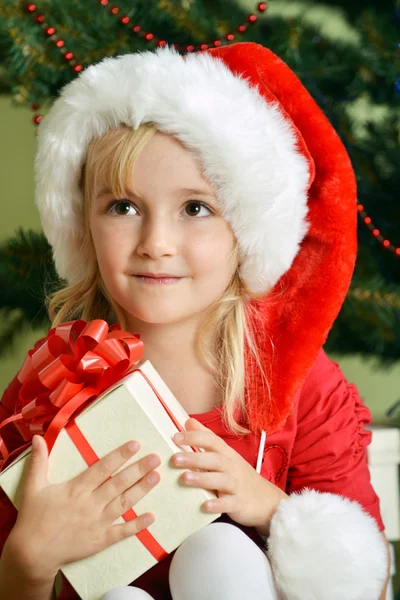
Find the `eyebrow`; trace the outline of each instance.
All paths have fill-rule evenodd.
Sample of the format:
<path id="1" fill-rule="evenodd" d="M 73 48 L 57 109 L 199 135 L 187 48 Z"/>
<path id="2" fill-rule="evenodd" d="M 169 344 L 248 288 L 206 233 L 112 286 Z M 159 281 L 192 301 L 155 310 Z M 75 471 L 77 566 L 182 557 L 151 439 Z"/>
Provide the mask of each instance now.
<path id="1" fill-rule="evenodd" d="M 180 188 L 174 191 L 179 197 L 183 197 L 189 195 L 205 195 L 216 199 L 216 196 L 212 193 L 200 189 L 194 188 Z M 100 198 L 112 192 L 107 188 L 103 188 L 96 196 L 96 198 Z M 131 190 L 128 189 L 127 191 L 129 195 L 143 200 L 144 198 Z"/>

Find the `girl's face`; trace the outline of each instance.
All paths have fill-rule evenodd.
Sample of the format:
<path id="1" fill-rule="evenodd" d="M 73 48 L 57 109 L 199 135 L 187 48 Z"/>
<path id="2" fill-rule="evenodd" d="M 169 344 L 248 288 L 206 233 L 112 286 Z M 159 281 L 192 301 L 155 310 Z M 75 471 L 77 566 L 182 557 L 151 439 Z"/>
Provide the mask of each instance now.
<path id="1" fill-rule="evenodd" d="M 237 262 L 234 258 L 235 238 L 229 224 L 223 219 L 213 190 L 204 178 L 192 155 L 176 138 L 158 132 L 148 141 L 135 163 L 132 171 L 130 191 L 126 198 L 116 198 L 103 189 L 103 181 L 99 178 L 90 209 L 90 227 L 102 279 L 111 297 L 122 307 L 128 324 L 134 325 L 136 319 L 149 323 L 177 323 L 201 315 L 226 289 L 237 267 Z M 136 277 L 138 273 L 169 274 L 180 278 L 175 284 L 149 284 Z"/>

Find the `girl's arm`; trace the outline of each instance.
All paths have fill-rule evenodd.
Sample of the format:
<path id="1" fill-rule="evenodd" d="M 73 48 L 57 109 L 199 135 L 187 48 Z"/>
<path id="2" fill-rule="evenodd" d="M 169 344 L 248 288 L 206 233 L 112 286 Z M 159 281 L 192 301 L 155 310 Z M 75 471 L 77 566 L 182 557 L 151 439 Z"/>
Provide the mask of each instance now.
<path id="1" fill-rule="evenodd" d="M 13 550 L 11 533 L 2 552 L 0 563 L 0 598 L 7 598 L 7 600 L 56 600 L 55 585 L 54 576 L 40 580 L 36 579 L 34 574 L 30 574 L 25 568 L 24 564 L 18 560 L 18 554 Z"/>

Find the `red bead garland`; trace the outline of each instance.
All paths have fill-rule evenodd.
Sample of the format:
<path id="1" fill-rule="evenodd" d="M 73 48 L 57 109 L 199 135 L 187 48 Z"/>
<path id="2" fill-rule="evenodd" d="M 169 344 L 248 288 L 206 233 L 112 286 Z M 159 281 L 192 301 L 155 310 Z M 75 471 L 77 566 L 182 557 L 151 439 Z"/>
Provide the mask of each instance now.
<path id="1" fill-rule="evenodd" d="M 35 22 L 42 26 L 43 31 L 47 37 L 51 38 L 57 48 L 59 48 L 63 56 L 64 60 L 70 62 L 71 66 L 76 73 L 83 71 L 83 66 L 77 63 L 74 59 L 74 53 L 68 51 L 64 49 L 65 45 L 65 41 L 56 37 L 56 29 L 55 27 L 45 23 L 45 16 L 42 14 L 36 14 L 34 18 L 35 18 Z M 37 8 L 34 3 L 28 3 L 25 7 L 26 11 L 31 14 L 35 13 Z M 34 123 L 39 123 L 41 118 L 38 116 L 34 118 Z"/>
<path id="2" fill-rule="evenodd" d="M 362 222 L 369 228 L 373 235 L 381 244 L 384 249 L 388 249 L 392 251 L 396 256 L 400 256 L 400 247 L 396 247 L 392 244 L 390 240 L 387 239 L 382 236 L 379 229 L 372 223 L 372 219 L 366 213 L 362 204 L 358 204 L 357 209 L 362 219 Z"/>
<path id="3" fill-rule="evenodd" d="M 202 43 L 196 46 L 192 44 L 185 45 L 171 44 L 178 50 L 183 50 L 187 52 L 192 52 L 197 49 L 203 51 L 213 46 L 217 47 L 222 45 L 222 41 L 218 39 L 210 43 Z M 150 32 L 143 33 L 141 27 L 135 24 L 132 28 L 133 33 L 140 35 L 146 42 L 154 42 L 157 48 L 164 46 L 168 43 L 164 40 L 157 39 L 154 33 Z M 257 10 L 261 13 L 265 12 L 269 4 L 261 2 L 257 4 Z M 228 42 L 233 42 L 236 38 L 235 33 L 231 32 L 224 36 L 224 39 Z M 256 22 L 259 18 L 254 14 L 250 14 L 247 18 L 248 23 L 252 24 Z M 236 27 L 237 32 L 243 33 L 247 30 L 248 24 L 242 24 Z M 119 19 L 120 24 L 128 25 L 130 21 L 129 16 L 124 16 Z M 119 14 L 119 8 L 114 5 L 108 9 L 113 14 Z M 98 2 L 101 6 L 108 7 L 109 3 L 109 0 L 98 0 Z"/>

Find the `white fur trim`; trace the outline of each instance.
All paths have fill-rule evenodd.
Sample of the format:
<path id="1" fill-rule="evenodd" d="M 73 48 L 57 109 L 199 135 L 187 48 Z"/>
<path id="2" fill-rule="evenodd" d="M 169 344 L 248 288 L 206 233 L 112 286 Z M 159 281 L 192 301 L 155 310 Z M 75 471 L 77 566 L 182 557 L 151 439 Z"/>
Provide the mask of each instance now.
<path id="1" fill-rule="evenodd" d="M 155 122 L 161 131 L 172 134 L 194 152 L 205 175 L 218 194 L 222 211 L 238 240 L 241 258 L 241 277 L 252 291 L 267 293 L 290 267 L 309 228 L 307 221 L 307 186 L 309 178 L 308 162 L 297 148 L 295 135 L 290 120 L 281 112 L 279 103 L 267 104 L 255 87 L 251 87 L 240 74 L 233 74 L 221 60 L 206 53 L 190 54 L 183 57 L 171 46 L 154 51 L 140 52 L 106 59 L 85 69 L 78 78 L 66 85 L 38 128 L 38 149 L 35 161 L 36 202 L 41 216 L 44 231 L 53 249 L 57 270 L 61 276 L 72 282 L 83 276 L 85 265 L 80 252 L 83 225 L 82 196 L 78 187 L 80 174 L 90 140 L 123 123 L 136 129 L 141 123 Z"/>
<path id="2" fill-rule="evenodd" d="M 288 499 L 282 500 L 271 522 L 268 544 L 268 553 L 277 586 L 287 600 L 378 600 L 387 576 L 387 550 L 382 536 L 374 519 L 364 511 L 359 504 L 337 495 L 305 489 L 301 494 L 294 493 Z"/>

